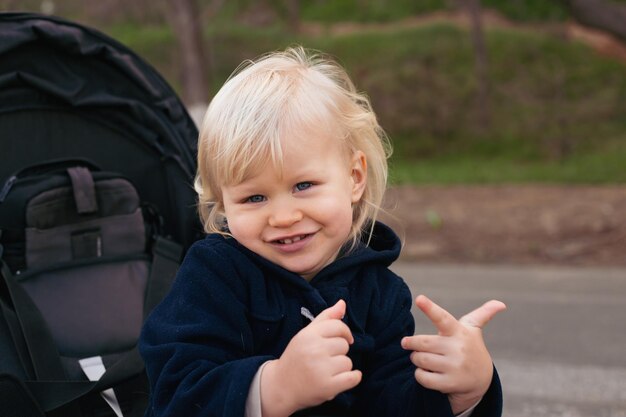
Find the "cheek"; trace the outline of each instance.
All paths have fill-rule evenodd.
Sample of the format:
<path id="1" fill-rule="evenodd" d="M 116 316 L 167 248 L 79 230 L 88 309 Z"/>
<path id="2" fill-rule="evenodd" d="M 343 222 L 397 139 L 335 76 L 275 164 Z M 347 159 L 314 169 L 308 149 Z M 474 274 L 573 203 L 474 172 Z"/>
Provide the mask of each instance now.
<path id="1" fill-rule="evenodd" d="M 259 234 L 257 229 L 250 224 L 235 222 L 232 226 L 229 222 L 229 230 L 231 235 L 235 239 L 240 243 L 252 250 L 253 250 L 254 246 L 254 242 L 259 238 Z"/>
<path id="2" fill-rule="evenodd" d="M 243 213 L 241 213 L 235 210 L 229 210 L 227 207 L 225 210 L 225 215 L 227 220 L 228 228 L 230 232 L 238 241 L 247 236 L 251 233 L 254 226 L 253 219 L 251 216 L 247 216 Z"/>
<path id="3" fill-rule="evenodd" d="M 317 199 L 313 204 L 315 208 L 319 211 L 324 213 L 329 216 L 331 216 L 335 213 L 341 213 L 346 210 L 350 210 L 352 204 L 351 199 L 347 198 L 345 194 L 340 194 L 336 193 L 332 195 L 327 195 L 322 198 Z"/>
<path id="4" fill-rule="evenodd" d="M 324 217 L 327 223 L 341 229 L 349 228 L 350 229 L 353 217 L 352 203 L 349 199 L 336 197 L 326 199 L 318 204 L 316 208 L 319 214 Z"/>

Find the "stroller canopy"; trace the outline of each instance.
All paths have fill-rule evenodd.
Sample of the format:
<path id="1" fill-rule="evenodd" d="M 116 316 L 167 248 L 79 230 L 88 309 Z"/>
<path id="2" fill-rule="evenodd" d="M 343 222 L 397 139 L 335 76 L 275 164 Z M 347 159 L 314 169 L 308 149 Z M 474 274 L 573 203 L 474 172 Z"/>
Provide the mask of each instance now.
<path id="1" fill-rule="evenodd" d="M 101 169 L 121 173 L 135 184 L 142 200 L 153 204 L 164 219 L 165 231 L 186 248 L 200 235 L 195 206 L 195 195 L 192 185 L 196 168 L 195 153 L 198 132 L 179 98 L 157 71 L 125 46 L 98 31 L 54 17 L 21 13 L 2 13 L 0 21 L 0 186 L 22 167 L 56 159 L 88 159 Z"/>

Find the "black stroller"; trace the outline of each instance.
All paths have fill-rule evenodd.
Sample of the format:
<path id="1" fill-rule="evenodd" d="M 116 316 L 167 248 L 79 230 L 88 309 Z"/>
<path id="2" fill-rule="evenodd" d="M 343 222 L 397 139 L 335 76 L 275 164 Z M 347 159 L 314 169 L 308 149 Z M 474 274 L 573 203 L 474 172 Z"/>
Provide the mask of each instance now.
<path id="1" fill-rule="evenodd" d="M 195 196 L 192 185 L 196 167 L 195 152 L 198 131 L 175 93 L 155 70 L 127 48 L 99 32 L 61 19 L 33 14 L 11 13 L 0 14 L 0 252 L 3 273 L 0 282 L 0 417 L 59 416 L 142 416 L 148 395 L 143 366 L 135 346 L 143 318 L 168 289 L 183 251 L 201 235 L 195 208 Z"/>

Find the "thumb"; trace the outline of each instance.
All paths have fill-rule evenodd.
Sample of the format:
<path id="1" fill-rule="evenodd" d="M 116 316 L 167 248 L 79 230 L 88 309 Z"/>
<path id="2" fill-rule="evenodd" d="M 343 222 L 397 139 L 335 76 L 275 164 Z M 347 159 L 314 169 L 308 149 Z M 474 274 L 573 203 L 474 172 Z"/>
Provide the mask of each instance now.
<path id="1" fill-rule="evenodd" d="M 336 304 L 324 310 L 315 317 L 314 322 L 323 320 L 332 319 L 336 319 L 340 320 L 344 317 L 346 309 L 346 304 L 344 300 L 339 300 Z"/>
<path id="2" fill-rule="evenodd" d="M 467 314 L 460 319 L 459 322 L 467 326 L 482 328 L 498 313 L 506 309 L 507 308 L 505 304 L 497 300 L 492 300 L 487 302 L 480 307 Z"/>

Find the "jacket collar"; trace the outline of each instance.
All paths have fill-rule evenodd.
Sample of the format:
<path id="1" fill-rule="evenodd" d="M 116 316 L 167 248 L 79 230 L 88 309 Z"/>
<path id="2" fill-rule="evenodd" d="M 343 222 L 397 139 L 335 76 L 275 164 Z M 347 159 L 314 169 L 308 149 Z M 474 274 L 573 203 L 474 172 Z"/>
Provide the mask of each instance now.
<path id="1" fill-rule="evenodd" d="M 225 240 L 247 256 L 262 269 L 268 272 L 273 276 L 286 281 L 302 289 L 309 291 L 332 281 L 332 285 L 343 286 L 348 283 L 341 281 L 353 279 L 354 274 L 342 274 L 342 272 L 352 269 L 356 266 L 361 266 L 373 263 L 385 266 L 389 265 L 398 258 L 401 248 L 401 242 L 397 235 L 387 226 L 377 221 L 371 233 L 364 234 L 363 238 L 357 247 L 348 252 L 324 268 L 309 282 L 305 280 L 300 276 L 277 265 L 249 250 L 231 237 Z"/>

